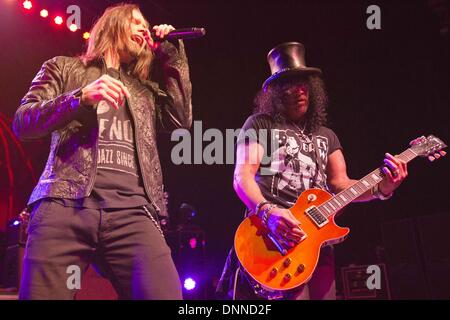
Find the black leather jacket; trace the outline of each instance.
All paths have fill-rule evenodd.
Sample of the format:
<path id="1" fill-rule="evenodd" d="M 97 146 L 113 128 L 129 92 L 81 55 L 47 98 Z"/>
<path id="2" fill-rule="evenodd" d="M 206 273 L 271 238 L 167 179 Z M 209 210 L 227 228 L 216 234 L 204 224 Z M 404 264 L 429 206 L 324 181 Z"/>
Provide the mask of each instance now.
<path id="1" fill-rule="evenodd" d="M 33 81 L 28 92 L 22 100 L 13 120 L 13 130 L 20 140 L 29 140 L 43 137 L 51 134 L 51 147 L 47 163 L 38 183 L 34 189 L 28 202 L 29 206 L 41 198 L 50 197 L 73 199 L 79 199 L 90 195 L 96 178 L 99 129 L 95 107 L 84 106 L 80 104 L 80 89 L 106 73 L 106 66 L 102 58 L 85 66 L 78 57 L 56 57 L 45 62 Z M 163 216 L 168 215 L 163 196 L 163 185 L 161 168 L 156 145 L 156 128 L 159 123 L 163 129 L 170 130 L 177 128 L 190 128 L 192 121 L 191 88 L 188 65 L 183 44 L 180 40 L 176 46 L 164 41 L 156 53 L 155 64 L 160 69 L 163 80 L 161 86 L 151 81 L 141 81 L 121 70 L 121 78 L 131 94 L 128 104 L 134 125 L 136 147 L 145 190 L 150 200 L 159 214 Z"/>

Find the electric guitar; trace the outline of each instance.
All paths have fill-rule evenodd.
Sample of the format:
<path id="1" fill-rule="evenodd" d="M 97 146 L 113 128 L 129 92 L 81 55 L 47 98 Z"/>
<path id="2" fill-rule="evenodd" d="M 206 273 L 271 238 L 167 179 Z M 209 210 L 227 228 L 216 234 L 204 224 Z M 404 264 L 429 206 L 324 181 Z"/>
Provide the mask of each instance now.
<path id="1" fill-rule="evenodd" d="M 303 192 L 293 206 L 289 209 L 300 222 L 305 235 L 299 244 L 290 249 L 284 248 L 256 215 L 249 216 L 242 222 L 235 233 L 234 244 L 236 253 L 242 267 L 256 284 L 257 288 L 262 289 L 266 292 L 278 292 L 293 289 L 307 282 L 314 272 L 318 261 L 320 250 L 323 245 L 342 242 L 350 230 L 336 225 L 334 219 L 336 213 L 364 193 L 382 181 L 385 174 L 378 168 L 367 175 L 353 185 L 334 196 L 327 192 L 319 189 L 310 189 Z M 427 137 L 421 137 L 411 142 L 410 147 L 397 157 L 406 162 L 410 161 L 418 156 L 427 156 L 432 161 L 446 154 L 441 150 L 447 146 L 435 136 L 431 135 Z"/>

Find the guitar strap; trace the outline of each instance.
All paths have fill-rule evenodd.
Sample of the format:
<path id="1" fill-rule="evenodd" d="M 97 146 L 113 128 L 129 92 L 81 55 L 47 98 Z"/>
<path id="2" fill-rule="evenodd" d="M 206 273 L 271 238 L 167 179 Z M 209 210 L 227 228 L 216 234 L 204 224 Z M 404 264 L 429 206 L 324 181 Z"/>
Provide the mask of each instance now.
<path id="1" fill-rule="evenodd" d="M 312 134 L 312 138 L 316 160 L 316 166 L 317 166 L 314 178 L 313 179 L 313 187 L 317 187 L 321 188 L 321 187 L 317 182 L 319 174 L 319 173 L 324 177 L 325 177 L 325 173 L 323 169 L 323 164 L 321 156 L 320 158 L 319 145 L 317 140 L 317 136 L 314 134 Z"/>
<path id="2" fill-rule="evenodd" d="M 324 181 L 323 186 L 320 186 L 317 182 L 318 177 L 319 173 L 325 178 L 326 174 L 323 167 L 323 163 L 319 150 L 319 145 L 317 137 L 314 133 L 312 136 L 316 158 L 316 163 L 317 167 L 313 183 L 313 186 L 317 187 L 321 189 L 325 189 L 327 191 L 331 193 L 331 192 L 326 181 Z"/>

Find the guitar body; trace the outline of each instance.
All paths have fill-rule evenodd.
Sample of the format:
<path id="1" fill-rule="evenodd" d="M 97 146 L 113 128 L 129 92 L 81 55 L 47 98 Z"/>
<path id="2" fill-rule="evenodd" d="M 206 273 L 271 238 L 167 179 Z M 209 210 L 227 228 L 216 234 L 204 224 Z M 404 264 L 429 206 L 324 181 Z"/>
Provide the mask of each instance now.
<path id="1" fill-rule="evenodd" d="M 236 232 L 234 242 L 235 250 L 240 263 L 253 282 L 255 291 L 261 291 L 263 295 L 276 295 L 281 292 L 299 287 L 310 279 L 317 265 L 321 247 L 326 244 L 342 242 L 349 232 L 349 228 L 341 228 L 335 224 L 334 217 L 337 212 L 382 181 L 385 176 L 381 169 L 378 168 L 334 196 L 320 189 L 310 189 L 302 193 L 290 211 L 300 221 L 302 230 L 307 234 L 300 243 L 287 251 L 263 224 L 259 218 L 253 215 L 247 218 L 241 223 Z M 412 141 L 409 148 L 396 157 L 406 162 L 410 161 L 418 156 L 428 156 L 431 162 L 446 154 L 442 149 L 447 147 L 443 141 L 432 135 L 427 137 L 423 136 Z"/>
<path id="2" fill-rule="evenodd" d="M 293 289 L 307 282 L 312 275 L 318 262 L 321 247 L 326 244 L 342 242 L 350 230 L 336 225 L 333 216 L 328 217 L 328 223 L 321 227 L 317 226 L 304 211 L 312 206 L 318 206 L 333 197 L 327 192 L 319 189 L 311 189 L 303 192 L 290 210 L 295 217 L 301 222 L 301 227 L 307 236 L 297 245 L 291 249 L 283 256 L 276 246 L 268 236 L 268 230 L 262 223 L 259 217 L 253 215 L 247 218 L 241 223 L 236 232 L 234 242 L 235 250 L 240 263 L 248 274 L 265 289 L 272 291 L 280 291 Z"/>

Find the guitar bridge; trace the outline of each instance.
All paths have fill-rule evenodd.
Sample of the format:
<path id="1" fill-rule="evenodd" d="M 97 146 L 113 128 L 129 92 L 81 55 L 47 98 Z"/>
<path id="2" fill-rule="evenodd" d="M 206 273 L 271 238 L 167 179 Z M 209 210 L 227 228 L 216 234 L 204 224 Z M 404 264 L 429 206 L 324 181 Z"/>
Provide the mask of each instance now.
<path id="1" fill-rule="evenodd" d="M 321 213 L 316 206 L 312 206 L 305 210 L 305 212 L 310 219 L 320 228 L 327 224 L 329 222 L 328 218 Z"/>
<path id="2" fill-rule="evenodd" d="M 287 254 L 287 250 L 283 247 L 283 245 L 279 243 L 275 237 L 270 233 L 267 236 L 272 242 L 280 253 L 284 256 Z"/>

